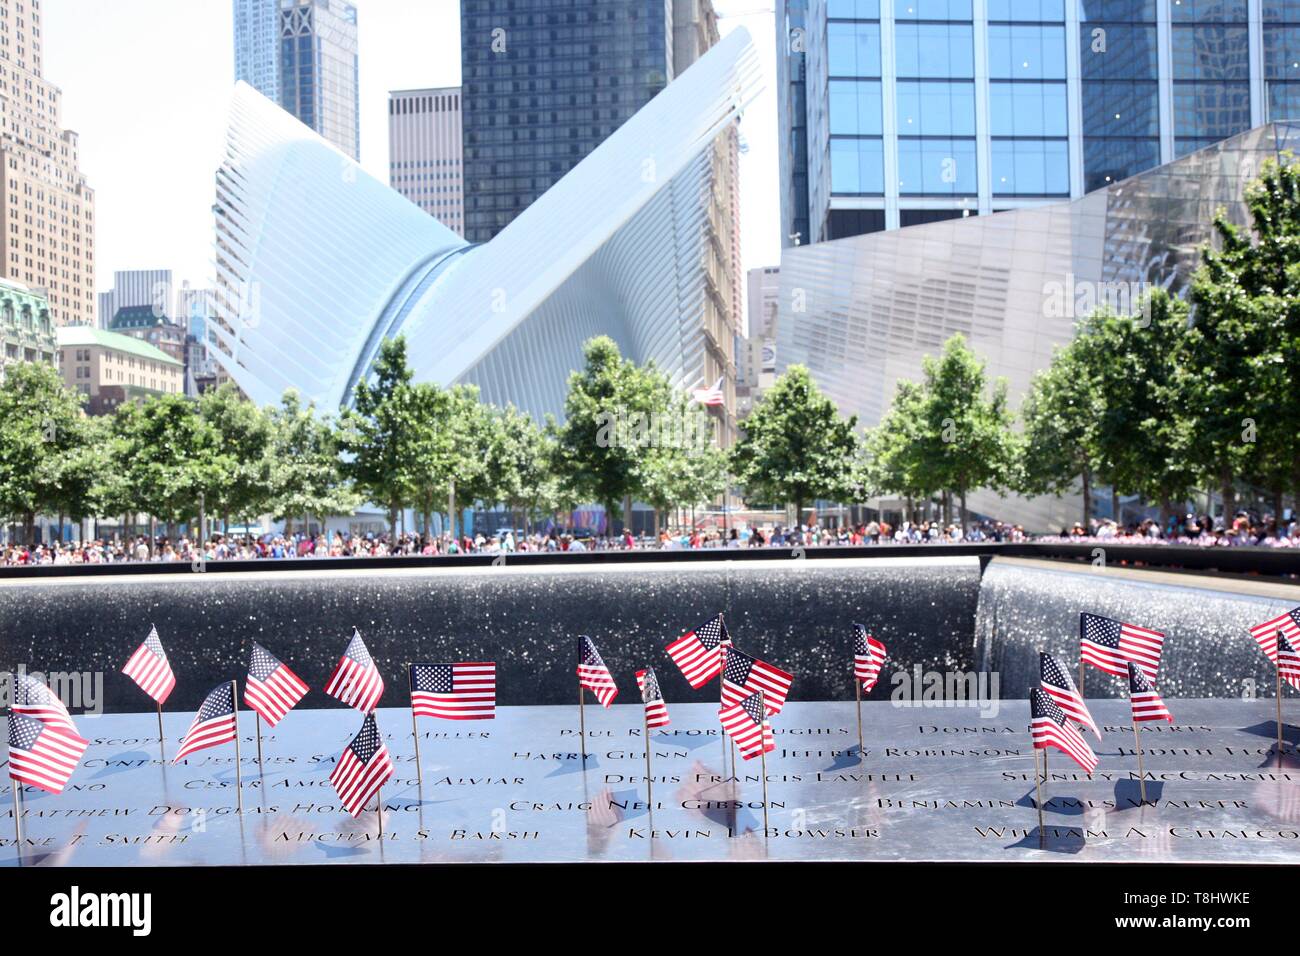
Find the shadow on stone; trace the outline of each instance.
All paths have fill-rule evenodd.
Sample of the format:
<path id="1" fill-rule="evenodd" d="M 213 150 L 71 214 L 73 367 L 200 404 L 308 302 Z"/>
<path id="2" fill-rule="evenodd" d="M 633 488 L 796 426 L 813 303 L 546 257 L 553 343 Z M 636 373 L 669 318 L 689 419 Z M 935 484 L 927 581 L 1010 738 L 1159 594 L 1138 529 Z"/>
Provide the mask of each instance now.
<path id="1" fill-rule="evenodd" d="M 1134 779 L 1124 779 L 1116 782 L 1114 789 L 1115 812 L 1121 812 L 1142 808 L 1142 792 L 1141 781 Z M 1150 805 L 1158 801 L 1162 797 L 1164 783 L 1148 780 L 1145 787 L 1146 795 L 1146 803 Z"/>

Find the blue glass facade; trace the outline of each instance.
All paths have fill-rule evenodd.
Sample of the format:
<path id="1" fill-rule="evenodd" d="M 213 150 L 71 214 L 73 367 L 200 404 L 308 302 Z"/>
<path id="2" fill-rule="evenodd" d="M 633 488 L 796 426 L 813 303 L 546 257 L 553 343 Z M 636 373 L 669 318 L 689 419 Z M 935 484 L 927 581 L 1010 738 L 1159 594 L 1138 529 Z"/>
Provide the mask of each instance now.
<path id="1" fill-rule="evenodd" d="M 830 226 L 837 214 L 853 212 L 852 222 L 883 229 L 953 215 L 985 214 L 1056 199 L 1081 196 L 1266 122 L 1300 118 L 1300 0 L 800 0 L 809 46 L 805 75 L 808 235 L 815 241 L 844 233 Z M 778 0 L 778 24 L 781 12 L 794 0 Z"/>
<path id="2" fill-rule="evenodd" d="M 462 120 L 464 150 L 465 234 L 470 242 L 485 242 L 494 236 L 665 87 L 671 76 L 671 29 L 664 0 L 519 0 L 506 4 L 493 0 L 461 0 Z"/>

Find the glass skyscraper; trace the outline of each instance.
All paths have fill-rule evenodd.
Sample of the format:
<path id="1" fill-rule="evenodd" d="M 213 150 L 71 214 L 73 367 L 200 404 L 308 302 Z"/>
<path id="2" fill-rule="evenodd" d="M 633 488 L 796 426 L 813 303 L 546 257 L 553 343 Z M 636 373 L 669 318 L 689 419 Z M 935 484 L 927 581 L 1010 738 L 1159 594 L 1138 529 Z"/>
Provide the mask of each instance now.
<path id="1" fill-rule="evenodd" d="M 340 0 L 234 0 L 234 43 L 236 80 L 244 80 L 354 159 L 360 159 L 357 15 L 355 7 Z"/>
<path id="2" fill-rule="evenodd" d="M 492 0 L 461 0 L 462 112 L 464 147 L 465 234 L 470 242 L 487 242 L 658 93 L 673 77 L 671 5 L 663 0 L 516 0 L 508 4 Z"/>
<path id="3" fill-rule="evenodd" d="M 1294 117 L 1300 104 L 1300 0 L 778 0 L 777 43 L 782 160 L 783 244 L 794 245 L 932 221 L 978 215 L 1082 195 L 1272 120 Z"/>

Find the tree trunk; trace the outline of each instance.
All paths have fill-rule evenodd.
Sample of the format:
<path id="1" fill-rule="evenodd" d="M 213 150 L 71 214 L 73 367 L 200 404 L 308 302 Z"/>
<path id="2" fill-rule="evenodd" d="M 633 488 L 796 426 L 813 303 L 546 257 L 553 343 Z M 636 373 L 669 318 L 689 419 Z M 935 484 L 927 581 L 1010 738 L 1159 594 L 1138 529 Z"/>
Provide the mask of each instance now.
<path id="1" fill-rule="evenodd" d="M 150 560 L 155 556 L 155 546 L 157 534 L 157 517 L 150 513 L 149 520 L 149 530 L 148 553 Z"/>
<path id="2" fill-rule="evenodd" d="M 1112 502 L 1112 516 L 1117 525 L 1122 525 L 1120 507 L 1120 496 L 1117 487 L 1112 484 L 1111 496 Z"/>
<path id="3" fill-rule="evenodd" d="M 1090 470 L 1085 466 L 1081 473 L 1081 482 L 1083 501 L 1083 525 L 1086 533 L 1090 528 L 1091 512 L 1091 477 Z"/>
<path id="4" fill-rule="evenodd" d="M 964 537 L 967 529 L 968 520 L 967 497 L 967 489 L 963 486 L 959 490 L 960 510 L 961 528 Z"/>
<path id="5" fill-rule="evenodd" d="M 448 513 L 449 525 L 449 531 L 452 539 L 454 540 L 456 536 L 456 529 L 457 525 L 456 518 L 455 489 L 455 484 L 454 479 L 449 482 L 449 509 Z"/>
<path id="6" fill-rule="evenodd" d="M 1222 497 L 1225 525 L 1229 526 L 1236 508 L 1235 491 L 1230 472 L 1225 467 L 1220 474 L 1220 492 Z"/>
<path id="7" fill-rule="evenodd" d="M 1272 492 L 1274 518 L 1278 525 L 1279 532 L 1281 532 L 1283 517 L 1283 490 L 1279 487 L 1275 487 Z"/>

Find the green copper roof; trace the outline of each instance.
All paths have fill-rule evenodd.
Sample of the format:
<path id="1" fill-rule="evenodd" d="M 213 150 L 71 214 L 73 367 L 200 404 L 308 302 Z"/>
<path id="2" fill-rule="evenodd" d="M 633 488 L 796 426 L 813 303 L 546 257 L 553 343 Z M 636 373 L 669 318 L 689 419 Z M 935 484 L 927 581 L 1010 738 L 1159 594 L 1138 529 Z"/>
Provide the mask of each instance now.
<path id="1" fill-rule="evenodd" d="M 55 330 L 59 347 L 77 347 L 98 346 L 132 354 L 140 358 L 172 365 L 181 366 L 180 362 L 153 346 L 132 337 L 87 326 L 61 326 Z"/>

